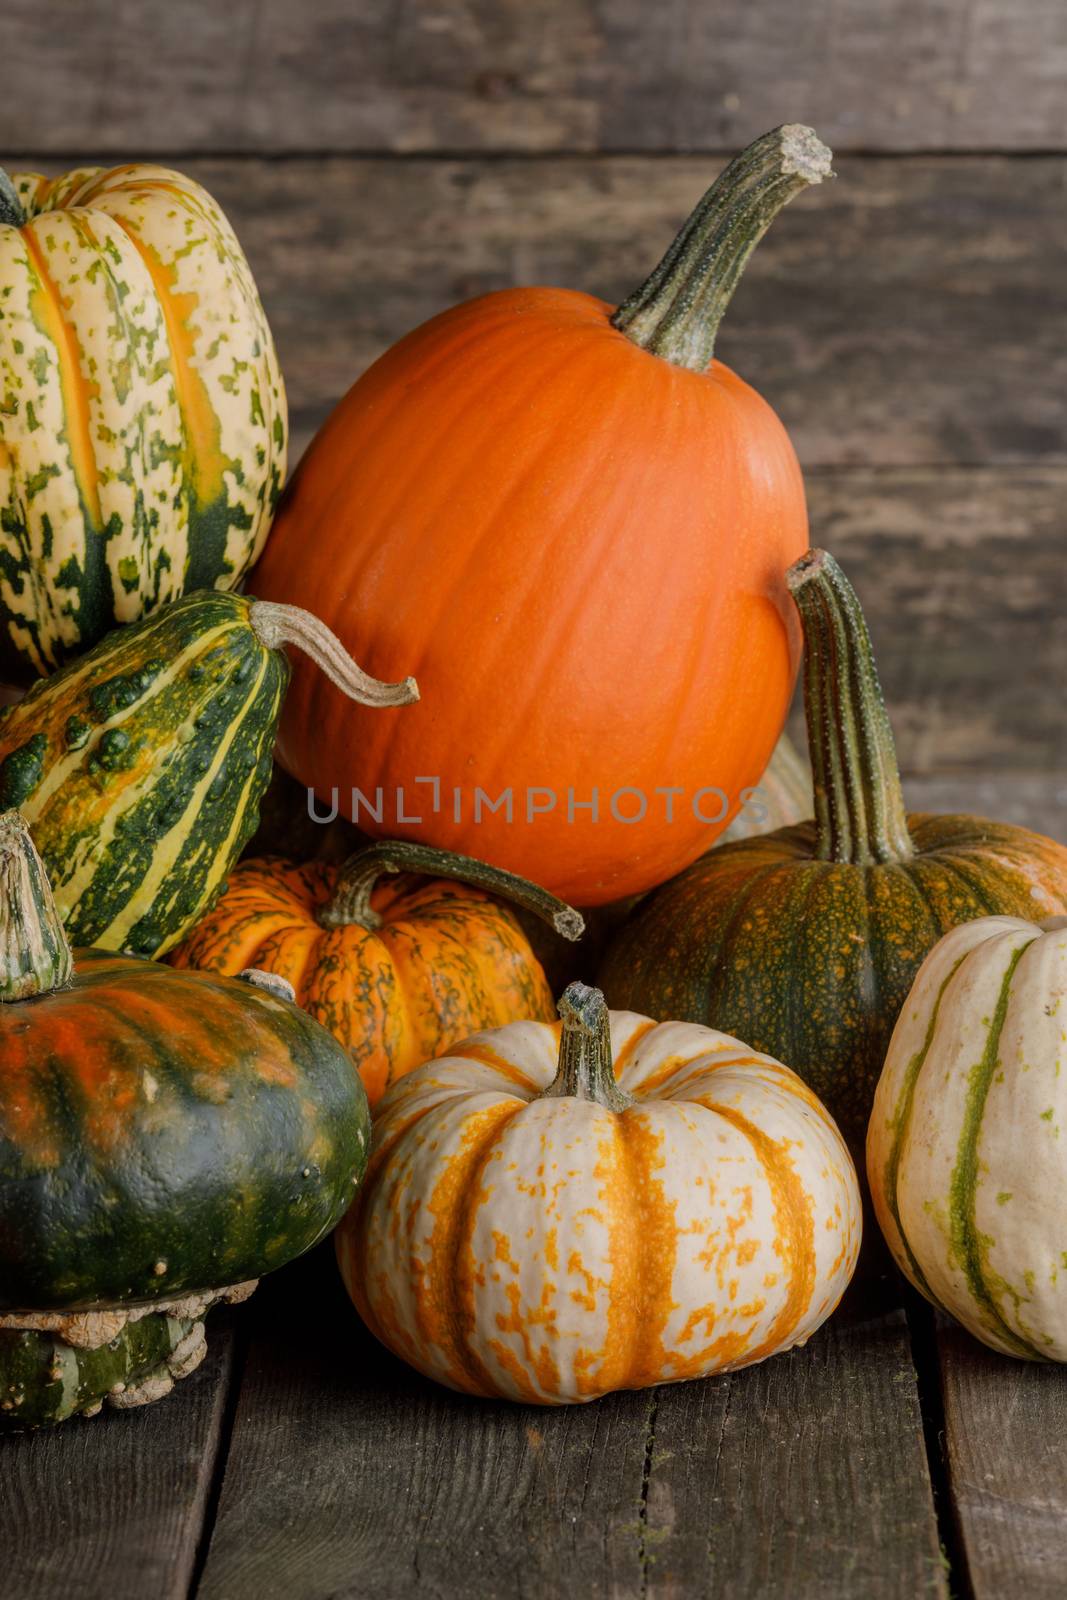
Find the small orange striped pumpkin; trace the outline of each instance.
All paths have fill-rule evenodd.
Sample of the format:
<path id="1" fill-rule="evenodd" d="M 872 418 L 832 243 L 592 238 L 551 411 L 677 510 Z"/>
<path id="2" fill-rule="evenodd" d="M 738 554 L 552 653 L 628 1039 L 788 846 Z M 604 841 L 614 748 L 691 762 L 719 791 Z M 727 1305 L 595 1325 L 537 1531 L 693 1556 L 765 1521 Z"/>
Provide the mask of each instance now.
<path id="1" fill-rule="evenodd" d="M 299 1005 L 346 1046 L 358 1068 L 372 1108 L 394 1080 L 474 1031 L 522 1018 L 551 1018 L 554 1012 L 552 994 L 540 964 L 505 898 L 537 914 L 568 939 L 576 939 L 584 929 L 580 915 L 533 884 L 478 861 L 407 841 L 387 841 L 365 846 L 341 866 L 320 860 L 299 864 L 280 858 L 248 859 L 232 871 L 223 897 L 168 959 L 175 967 L 206 969 L 232 976 L 257 965 L 291 983 Z M 379 880 L 400 873 L 390 884 Z"/>
<path id="2" fill-rule="evenodd" d="M 427 1376 L 462 1392 L 543 1404 L 589 1401 L 613 1390 L 651 1386 L 741 1367 L 803 1342 L 834 1309 L 856 1266 L 862 1213 L 855 1170 L 829 1113 L 788 1068 L 707 1027 L 608 1011 L 600 991 L 572 983 L 560 1004 L 563 1025 L 521 1021 L 475 1037 L 401 1079 L 381 1105 L 366 1188 L 336 1234 L 341 1274 L 366 1324 L 386 1346 Z"/>

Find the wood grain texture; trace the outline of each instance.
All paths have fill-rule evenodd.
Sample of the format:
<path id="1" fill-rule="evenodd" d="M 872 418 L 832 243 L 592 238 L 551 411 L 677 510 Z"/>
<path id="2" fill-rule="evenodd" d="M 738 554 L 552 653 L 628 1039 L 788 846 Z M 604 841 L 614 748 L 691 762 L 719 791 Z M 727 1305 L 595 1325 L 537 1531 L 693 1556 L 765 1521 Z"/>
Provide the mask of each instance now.
<path id="1" fill-rule="evenodd" d="M 192 1578 L 219 1447 L 227 1395 L 233 1374 L 236 1319 L 247 1313 L 245 1307 L 214 1313 L 208 1320 L 208 1353 L 200 1368 L 161 1401 L 133 1411 L 107 1411 L 92 1419 L 74 1419 L 55 1429 L 7 1437 L 0 1444 L 0 1592 L 8 1600 L 185 1600 Z"/>
<path id="2" fill-rule="evenodd" d="M 974 1600 L 1001 1600 L 1014 1594 L 1029 1600 L 1061 1600 L 1067 1569 L 1067 1460 L 1062 1443 L 1067 1426 L 1067 1391 L 1062 1368 L 1014 1361 L 988 1351 L 946 1320 L 938 1333 L 945 1420 L 945 1443 L 950 1487 Z"/>
<path id="3" fill-rule="evenodd" d="M 723 1600 L 834 1600 L 856 1595 L 944 1592 L 906 1333 L 900 1314 L 868 1323 L 831 1325 L 803 1350 L 730 1378 L 608 1398 L 590 1406 L 550 1410 L 473 1401 L 429 1385 L 376 1347 L 346 1302 L 328 1254 L 274 1277 L 259 1304 L 200 1600 L 396 1600 L 416 1593 L 447 1597 L 629 1597 L 715 1594 Z"/>
<path id="4" fill-rule="evenodd" d="M 1063 148 L 1067 138 L 1062 81 L 1067 62 L 1067 16 L 1055 0 L 884 0 L 840 0 L 834 5 L 767 0 L 758 5 L 621 0 L 307 0 L 298 9 L 282 0 L 235 0 L 223 9 L 207 0 L 169 6 L 162 0 L 6 1 L 0 31 L 6 90 L 0 107 L 0 145 L 113 151 L 238 150 L 526 151 L 728 149 L 785 120 L 811 121 L 840 149 Z M 41 118 L 41 81 L 48 83 L 48 117 Z"/>
<path id="5" fill-rule="evenodd" d="M 715 1596 L 719 1600 L 852 1600 L 856 1597 L 941 1596 L 948 1593 L 931 1496 L 917 1391 L 903 1311 L 868 1321 L 838 1315 L 804 1348 L 718 1381 L 659 1390 L 647 1498 L 648 1594 L 665 1596 Z"/>
<path id="6" fill-rule="evenodd" d="M 846 569 L 866 610 L 904 770 L 910 774 L 1000 772 L 1012 780 L 1004 787 L 1006 802 L 1029 814 L 1035 800 L 1035 774 L 1067 773 L 1067 722 L 1060 709 L 1062 685 L 1067 679 L 1067 571 L 1063 559 L 1067 514 L 1067 473 L 1059 466 L 1027 469 L 875 471 L 859 468 L 808 475 L 812 542 L 831 549 Z M 1067 815 L 1067 785 L 1045 779 L 1038 804 L 1046 809 L 1032 827 Z M 935 803 L 931 809 L 991 810 L 977 790 L 969 803 L 963 786 L 953 804 Z M 792 722 L 798 738 L 803 736 L 799 705 Z"/>

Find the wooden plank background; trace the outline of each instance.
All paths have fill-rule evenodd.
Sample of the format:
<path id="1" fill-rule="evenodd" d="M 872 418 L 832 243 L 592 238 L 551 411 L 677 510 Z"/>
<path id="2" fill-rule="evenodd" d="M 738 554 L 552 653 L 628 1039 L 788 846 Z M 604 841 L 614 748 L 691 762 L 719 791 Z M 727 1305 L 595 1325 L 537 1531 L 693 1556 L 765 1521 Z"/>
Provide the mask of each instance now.
<path id="1" fill-rule="evenodd" d="M 793 434 L 807 477 L 813 536 L 845 562 L 867 606 L 914 805 L 987 811 L 1067 836 L 1067 565 L 1063 558 L 1067 497 L 1067 8 L 1053 0 L 303 0 L 184 0 L 6 0 L 0 15 L 0 163 L 52 172 L 83 162 L 153 158 L 191 171 L 222 200 L 250 257 L 278 342 L 292 402 L 294 457 L 358 373 L 408 327 L 459 298 L 513 283 L 557 282 L 618 299 L 643 275 L 729 153 L 779 121 L 810 121 L 837 152 L 837 180 L 795 203 L 758 251 L 724 326 L 720 353 L 775 405 Z M 212 1358 L 163 1405 L 4 1447 L 0 1587 L 37 1600 L 199 1594 L 202 1600 L 302 1600 L 467 1592 L 476 1560 L 481 1594 L 786 1597 L 1059 1595 L 1066 1566 L 1065 1397 L 1059 1375 L 993 1359 L 919 1310 L 839 1317 L 802 1352 L 729 1378 L 553 1414 L 455 1401 L 387 1359 L 361 1331 L 323 1254 L 267 1283 L 246 1309 L 214 1320 Z"/>
<path id="2" fill-rule="evenodd" d="M 4 0 L 4 61 L 39 71 L 5 71 L 0 143 L 56 151 L 387 151 L 649 151 L 732 148 L 780 121 L 812 121 L 837 148 L 897 151 L 1060 148 L 1067 136 L 1063 78 L 1067 65 L 1067 14 L 1057 0 L 764 0 L 656 0 L 287 0 L 134 0 Z"/>

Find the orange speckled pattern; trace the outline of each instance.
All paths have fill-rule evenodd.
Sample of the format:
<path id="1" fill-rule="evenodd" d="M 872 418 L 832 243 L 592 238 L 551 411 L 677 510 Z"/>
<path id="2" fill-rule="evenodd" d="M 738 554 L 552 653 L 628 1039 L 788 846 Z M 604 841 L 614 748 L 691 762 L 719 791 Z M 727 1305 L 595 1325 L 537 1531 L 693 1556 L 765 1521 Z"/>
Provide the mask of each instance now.
<path id="1" fill-rule="evenodd" d="M 381 1103 L 364 1194 L 337 1232 L 338 1256 L 345 1282 L 366 1323 L 383 1343 L 429 1377 L 461 1391 L 547 1405 L 590 1400 L 613 1390 L 684 1380 L 750 1364 L 807 1339 L 835 1307 L 856 1265 L 862 1212 L 855 1171 L 837 1129 L 816 1098 L 789 1069 L 723 1034 L 692 1023 L 655 1023 L 632 1012 L 610 1014 L 616 1077 L 634 1103 L 621 1113 L 577 1097 L 541 1097 L 556 1075 L 560 1026 L 524 1021 L 476 1037 L 403 1077 Z"/>
<path id="2" fill-rule="evenodd" d="M 324 929 L 315 918 L 334 892 L 340 868 L 319 861 L 300 866 L 278 858 L 243 862 L 231 874 L 223 898 L 169 959 L 175 967 L 209 969 L 233 976 L 249 966 L 267 970 L 292 982 L 298 1003 L 350 1050 L 373 1107 L 393 1081 L 470 1033 L 525 1017 L 550 1019 L 556 1011 L 542 968 L 510 910 L 478 889 L 461 883 L 402 875 L 377 884 L 371 901 L 383 924 L 372 932 L 358 925 Z"/>

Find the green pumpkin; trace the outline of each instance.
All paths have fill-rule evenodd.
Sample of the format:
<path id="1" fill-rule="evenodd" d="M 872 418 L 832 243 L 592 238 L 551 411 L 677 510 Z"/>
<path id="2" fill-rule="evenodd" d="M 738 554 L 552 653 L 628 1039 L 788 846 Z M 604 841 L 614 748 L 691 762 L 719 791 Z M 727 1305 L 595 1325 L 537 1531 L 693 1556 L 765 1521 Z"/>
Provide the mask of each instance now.
<path id="1" fill-rule="evenodd" d="M 0 719 L 0 808 L 20 808 L 46 865 L 70 942 L 156 957 L 178 942 L 216 901 L 244 844 L 256 827 L 260 801 L 270 780 L 275 732 L 290 671 L 284 647 L 291 642 L 306 650 L 345 692 L 367 704 L 398 705 L 418 697 L 413 683 L 385 686 L 360 671 L 329 632 L 305 612 L 220 591 L 204 591 L 179 599 L 139 622 L 113 631 L 84 657 L 35 687 Z"/>
<path id="2" fill-rule="evenodd" d="M 811 551 L 789 571 L 788 581 L 803 622 L 805 645 L 804 695 L 814 784 L 815 820 L 714 849 L 642 902 L 610 946 L 597 981 L 614 1008 L 709 1024 L 792 1066 L 826 1103 L 858 1156 L 892 1030 L 923 958 L 950 927 L 993 913 L 1039 918 L 1067 911 L 1067 849 L 1025 829 L 969 816 L 906 815 L 892 737 L 864 618 L 854 592 L 832 556 Z"/>
<path id="3" fill-rule="evenodd" d="M 20 816 L 0 816 L 0 1223 L 0 1391 L 14 1383 L 24 1399 L 0 1413 L 0 1423 L 92 1406 L 104 1381 L 135 1386 L 190 1356 L 192 1327 L 205 1308 L 174 1307 L 175 1298 L 212 1297 L 281 1266 L 325 1237 L 349 1206 L 364 1171 L 371 1137 L 365 1092 L 345 1049 L 291 1001 L 292 989 L 261 972 L 228 978 L 96 950 L 71 953 L 38 856 Z M 155 1318 L 146 1328 L 136 1316 L 125 1322 L 119 1343 L 70 1340 L 63 1324 L 77 1314 L 126 1312 L 147 1307 Z M 75 1358 L 48 1349 L 55 1336 L 82 1352 Z"/>

